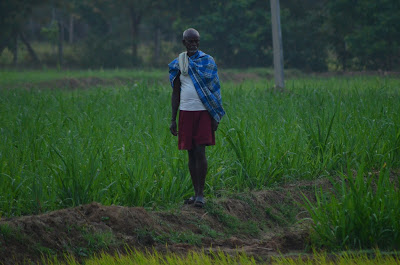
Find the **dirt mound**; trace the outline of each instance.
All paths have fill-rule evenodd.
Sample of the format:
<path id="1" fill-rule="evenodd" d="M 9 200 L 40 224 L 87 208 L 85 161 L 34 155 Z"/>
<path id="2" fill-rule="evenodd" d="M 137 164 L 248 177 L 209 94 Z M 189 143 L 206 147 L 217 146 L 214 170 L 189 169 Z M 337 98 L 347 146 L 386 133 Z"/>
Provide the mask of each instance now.
<path id="1" fill-rule="evenodd" d="M 304 251 L 307 244 L 309 225 L 296 222 L 307 216 L 301 206 L 303 192 L 310 200 L 314 200 L 314 185 L 329 187 L 329 182 L 322 180 L 318 182 L 302 182 L 264 191 L 235 194 L 225 198 L 208 201 L 204 209 L 197 209 L 192 206 L 186 205 L 167 211 L 149 211 L 139 207 L 105 206 L 95 202 L 89 204 L 33 216 L 27 216 L 0 221 L 0 263 L 14 264 L 29 260 L 36 261 L 43 255 L 57 255 L 61 258 L 64 253 L 69 253 L 79 258 L 84 258 L 100 251 L 122 251 L 126 245 L 135 248 L 154 248 L 161 252 L 166 250 L 166 243 L 169 251 L 184 252 L 190 249 L 198 249 L 202 248 L 214 250 L 219 249 L 229 253 L 244 251 L 248 254 L 263 258 L 278 252 Z"/>

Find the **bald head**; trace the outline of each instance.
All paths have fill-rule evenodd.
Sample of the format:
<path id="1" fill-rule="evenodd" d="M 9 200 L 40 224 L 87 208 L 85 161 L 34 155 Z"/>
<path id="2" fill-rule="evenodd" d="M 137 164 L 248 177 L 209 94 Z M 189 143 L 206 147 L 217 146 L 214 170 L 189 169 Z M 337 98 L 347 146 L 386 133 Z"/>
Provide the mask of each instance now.
<path id="1" fill-rule="evenodd" d="M 192 28 L 189 28 L 183 32 L 183 38 L 182 42 L 185 47 L 186 47 L 188 56 L 191 56 L 195 54 L 198 50 L 200 39 L 200 35 L 198 31 Z"/>
<path id="2" fill-rule="evenodd" d="M 200 39 L 200 35 L 198 31 L 197 30 L 193 28 L 188 28 L 190 29 L 186 29 L 183 33 L 183 41 L 185 38 L 189 38 L 196 37 Z"/>

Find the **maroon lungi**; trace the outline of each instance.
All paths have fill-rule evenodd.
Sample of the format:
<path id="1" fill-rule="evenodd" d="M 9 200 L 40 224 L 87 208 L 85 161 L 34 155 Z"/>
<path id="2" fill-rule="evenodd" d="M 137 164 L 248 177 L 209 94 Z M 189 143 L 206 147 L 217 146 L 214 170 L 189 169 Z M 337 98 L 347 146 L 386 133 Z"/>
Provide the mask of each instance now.
<path id="1" fill-rule="evenodd" d="M 178 137 L 178 146 L 179 150 L 191 150 L 193 147 L 193 145 L 215 145 L 215 134 L 212 128 L 212 118 L 207 110 L 201 111 L 186 111 L 180 110 L 179 114 Z"/>

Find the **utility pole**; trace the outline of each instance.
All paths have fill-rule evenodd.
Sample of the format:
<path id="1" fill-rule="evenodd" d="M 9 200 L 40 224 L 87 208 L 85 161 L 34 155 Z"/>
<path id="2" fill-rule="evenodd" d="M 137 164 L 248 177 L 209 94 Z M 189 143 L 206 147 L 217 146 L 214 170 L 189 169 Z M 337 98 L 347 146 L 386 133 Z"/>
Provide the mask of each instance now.
<path id="1" fill-rule="evenodd" d="M 284 80 L 283 61 L 283 57 L 282 36 L 281 32 L 280 13 L 280 9 L 279 0 L 270 0 L 271 6 L 271 12 L 272 30 L 273 46 L 274 68 L 275 86 L 278 88 L 284 88 Z"/>

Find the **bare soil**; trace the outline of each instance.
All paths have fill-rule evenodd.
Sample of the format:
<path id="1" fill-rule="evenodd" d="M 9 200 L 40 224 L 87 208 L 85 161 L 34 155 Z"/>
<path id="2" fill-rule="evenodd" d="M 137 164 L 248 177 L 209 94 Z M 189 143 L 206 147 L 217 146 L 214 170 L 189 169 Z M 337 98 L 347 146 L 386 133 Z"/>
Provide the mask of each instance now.
<path id="1" fill-rule="evenodd" d="M 105 206 L 95 202 L 73 208 L 64 209 L 39 215 L 27 216 L 0 220 L 0 264 L 16 264 L 30 261 L 39 262 L 43 255 L 62 258 L 65 253 L 72 254 L 80 260 L 101 251 L 116 252 L 124 252 L 126 247 L 141 249 L 155 249 L 161 252 L 171 251 L 184 254 L 189 250 L 219 250 L 233 254 L 240 250 L 263 260 L 278 253 L 303 252 L 307 250 L 310 227 L 309 221 L 297 222 L 309 216 L 301 206 L 304 202 L 302 193 L 314 202 L 315 185 L 328 189 L 332 186 L 327 180 L 307 181 L 284 185 L 270 190 L 233 194 L 223 198 L 208 200 L 205 208 L 201 209 L 188 205 L 180 205 L 169 211 L 152 211 L 139 207 Z"/>

